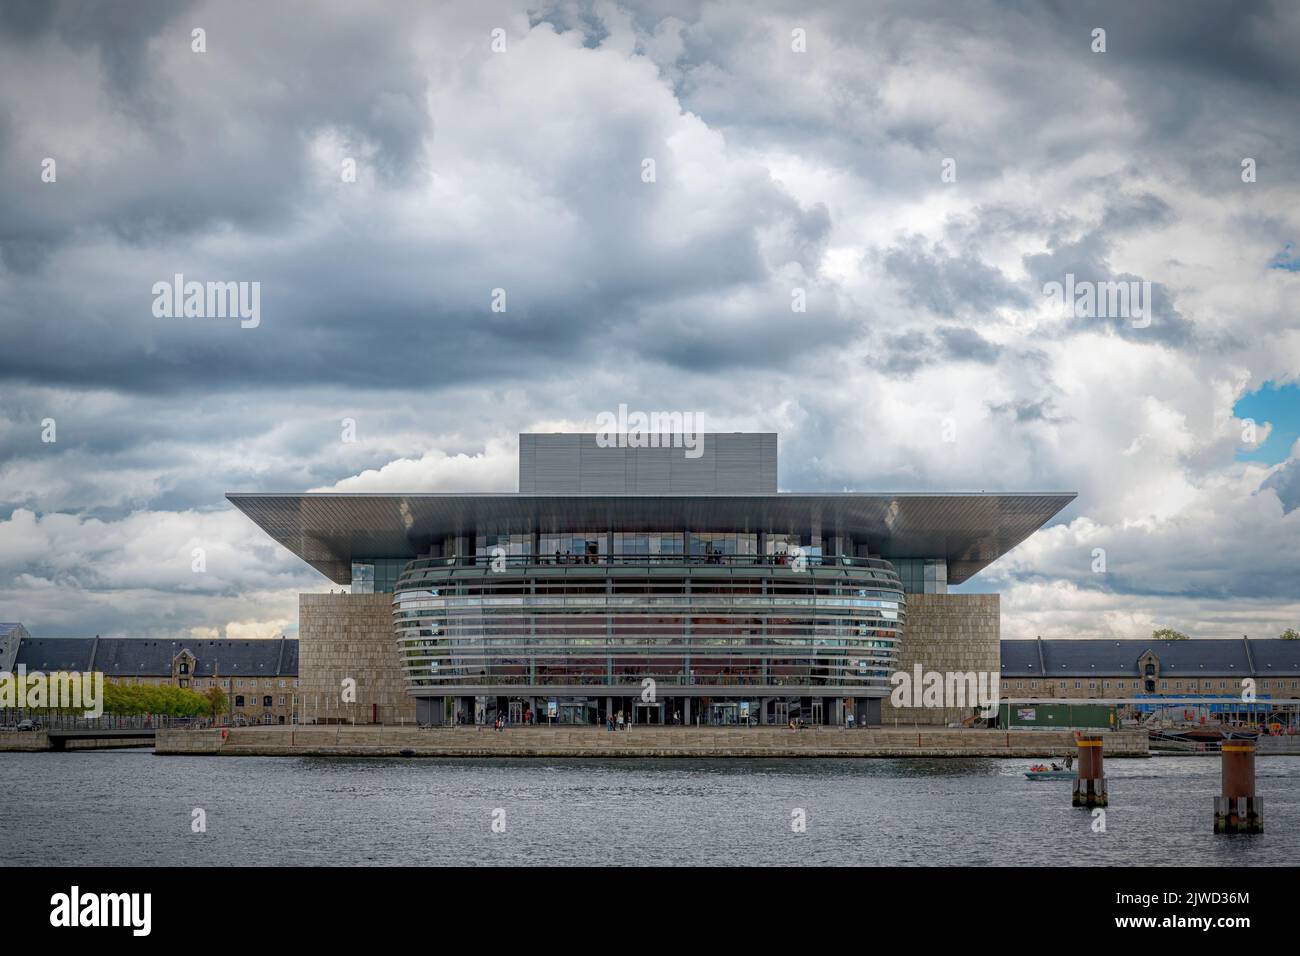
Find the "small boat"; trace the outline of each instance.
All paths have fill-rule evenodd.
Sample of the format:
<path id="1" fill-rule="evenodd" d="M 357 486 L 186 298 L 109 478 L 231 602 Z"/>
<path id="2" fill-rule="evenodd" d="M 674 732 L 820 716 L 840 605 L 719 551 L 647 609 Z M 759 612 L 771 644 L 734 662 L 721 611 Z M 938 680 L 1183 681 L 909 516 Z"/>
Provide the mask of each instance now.
<path id="1" fill-rule="evenodd" d="M 1071 769 L 1063 769 L 1049 765 L 1033 765 L 1029 770 L 1025 772 L 1025 776 L 1030 779 L 1075 779 L 1078 771 Z"/>

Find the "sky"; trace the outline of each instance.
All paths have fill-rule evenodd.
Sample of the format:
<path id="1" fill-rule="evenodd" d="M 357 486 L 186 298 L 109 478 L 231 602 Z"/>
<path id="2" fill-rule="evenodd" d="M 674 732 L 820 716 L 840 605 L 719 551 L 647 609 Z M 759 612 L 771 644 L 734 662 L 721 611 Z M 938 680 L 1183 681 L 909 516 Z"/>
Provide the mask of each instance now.
<path id="1" fill-rule="evenodd" d="M 519 431 L 585 431 L 616 407 L 697 413 L 712 430 L 778 431 L 782 491 L 1076 491 L 1079 497 L 1049 525 L 959 590 L 1001 592 L 1003 637 L 1141 638 L 1166 625 L 1198 637 L 1271 637 L 1300 623 L 1300 266 L 1300 6 L 1290 3 L 958 3 L 682 3 L 152 2 L 0 4 L 0 619 L 22 621 L 35 636 L 266 637 L 297 633 L 297 594 L 332 586 L 227 505 L 226 491 L 514 491 Z M 170 311 L 155 288 L 184 280 L 260 284 L 256 320 Z M 1130 283 L 1150 310 L 1070 308 L 1044 289 L 1071 283 Z"/>

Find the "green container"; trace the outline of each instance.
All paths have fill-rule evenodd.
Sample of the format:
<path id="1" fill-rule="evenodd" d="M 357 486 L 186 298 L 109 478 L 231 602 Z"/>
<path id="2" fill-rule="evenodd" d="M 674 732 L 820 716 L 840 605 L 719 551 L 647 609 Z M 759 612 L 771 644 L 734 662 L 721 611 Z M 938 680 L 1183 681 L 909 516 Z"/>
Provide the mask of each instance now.
<path id="1" fill-rule="evenodd" d="M 999 727 L 1075 727 L 1108 729 L 1115 726 L 1115 705 L 1081 703 L 1077 704 L 1002 704 L 999 718 Z"/>

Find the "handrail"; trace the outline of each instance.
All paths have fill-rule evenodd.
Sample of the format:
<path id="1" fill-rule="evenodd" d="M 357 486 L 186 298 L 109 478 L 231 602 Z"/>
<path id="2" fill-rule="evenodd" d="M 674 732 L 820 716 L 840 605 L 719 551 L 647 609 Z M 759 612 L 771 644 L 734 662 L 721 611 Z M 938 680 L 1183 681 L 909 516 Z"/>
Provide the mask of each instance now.
<path id="1" fill-rule="evenodd" d="M 441 567 L 490 567 L 503 562 L 508 567 L 547 566 L 551 567 L 701 565 L 758 567 L 796 567 L 798 559 L 787 553 L 770 555 L 686 554 L 653 555 L 633 553 L 614 553 L 608 554 L 512 555 L 478 555 L 458 557 L 429 557 L 413 559 L 407 570 Z M 897 576 L 888 560 L 873 557 L 809 554 L 803 558 L 809 567 L 847 567 L 876 569 Z"/>

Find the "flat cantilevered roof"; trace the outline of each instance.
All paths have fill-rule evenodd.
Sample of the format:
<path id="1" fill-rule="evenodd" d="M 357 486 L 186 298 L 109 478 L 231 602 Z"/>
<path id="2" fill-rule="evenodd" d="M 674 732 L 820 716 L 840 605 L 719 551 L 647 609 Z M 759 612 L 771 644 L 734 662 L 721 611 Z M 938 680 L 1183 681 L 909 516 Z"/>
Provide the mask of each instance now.
<path id="1" fill-rule="evenodd" d="M 310 493 L 306 494 L 228 493 L 225 497 L 277 541 L 338 584 L 350 584 L 353 558 L 414 557 L 428 553 L 432 543 L 451 535 L 581 531 L 585 530 L 725 532 L 848 535 L 886 558 L 947 558 L 949 584 L 960 584 L 1023 541 L 1074 499 L 1076 493 L 980 493 L 945 494 L 786 493 L 721 495 L 637 495 L 402 493 Z"/>

